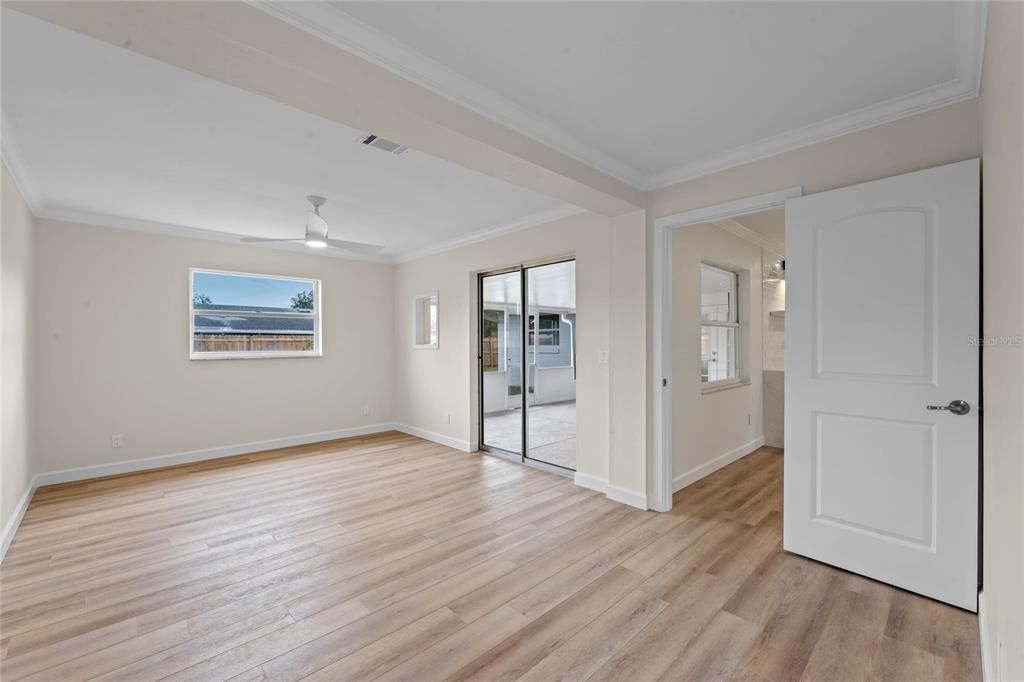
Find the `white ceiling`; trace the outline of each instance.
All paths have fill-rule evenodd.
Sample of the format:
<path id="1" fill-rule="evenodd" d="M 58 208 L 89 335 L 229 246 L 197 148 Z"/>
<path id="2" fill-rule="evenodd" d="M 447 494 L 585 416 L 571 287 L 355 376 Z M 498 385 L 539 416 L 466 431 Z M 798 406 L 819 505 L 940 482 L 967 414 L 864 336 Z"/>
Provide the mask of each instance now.
<path id="1" fill-rule="evenodd" d="M 398 157 L 356 142 L 363 133 L 4 8 L 2 18 L 2 75 L 4 154 L 39 214 L 125 226 L 182 231 L 174 226 L 199 229 L 194 236 L 246 235 L 268 237 L 302 237 L 308 206 L 303 196 L 314 193 L 329 197 L 323 211 L 333 238 L 385 244 L 384 256 L 408 254 L 488 232 L 578 210 L 559 201 L 412 150 Z"/>
<path id="2" fill-rule="evenodd" d="M 815 3 L 507 2 L 395 3 L 261 2 L 264 10 L 640 188 L 658 187 L 977 95 L 985 8 L 983 3 Z M 412 150 L 398 157 L 357 144 L 358 131 L 5 9 L 2 24 L 3 153 L 38 214 L 75 220 L 233 240 L 239 235 L 278 237 L 301 236 L 308 193 L 328 196 L 324 212 L 334 238 L 385 244 L 384 257 L 407 257 L 579 211 L 562 202 Z"/>
<path id="3" fill-rule="evenodd" d="M 638 187 L 657 187 L 978 95 L 985 8 L 984 3 L 858 2 L 718 2 L 369 2 L 301 3 L 263 2 L 259 7 Z"/>

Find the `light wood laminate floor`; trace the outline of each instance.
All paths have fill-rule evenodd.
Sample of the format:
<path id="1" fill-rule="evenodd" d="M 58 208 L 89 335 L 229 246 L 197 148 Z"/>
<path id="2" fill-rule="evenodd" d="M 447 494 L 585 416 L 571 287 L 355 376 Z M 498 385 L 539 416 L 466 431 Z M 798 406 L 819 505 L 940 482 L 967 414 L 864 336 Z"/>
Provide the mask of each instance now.
<path id="1" fill-rule="evenodd" d="M 971 614 L 781 551 L 781 454 L 765 447 L 678 493 L 672 513 L 658 514 L 621 506 L 560 476 L 479 454 L 469 455 L 401 434 L 389 433 L 39 489 L 1 569 L 0 672 L 5 682 L 21 679 L 355 680 L 525 679 L 534 680 L 979 680 L 977 619 Z"/>

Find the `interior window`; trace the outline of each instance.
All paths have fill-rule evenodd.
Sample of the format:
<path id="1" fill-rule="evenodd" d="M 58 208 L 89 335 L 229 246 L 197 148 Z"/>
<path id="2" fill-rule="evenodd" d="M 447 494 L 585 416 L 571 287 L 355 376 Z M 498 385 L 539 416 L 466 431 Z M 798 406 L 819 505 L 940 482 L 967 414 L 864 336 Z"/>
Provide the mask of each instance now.
<path id="1" fill-rule="evenodd" d="M 414 347 L 418 349 L 437 349 L 439 345 L 439 314 L 438 294 L 435 292 L 430 294 L 419 295 L 414 298 Z"/>

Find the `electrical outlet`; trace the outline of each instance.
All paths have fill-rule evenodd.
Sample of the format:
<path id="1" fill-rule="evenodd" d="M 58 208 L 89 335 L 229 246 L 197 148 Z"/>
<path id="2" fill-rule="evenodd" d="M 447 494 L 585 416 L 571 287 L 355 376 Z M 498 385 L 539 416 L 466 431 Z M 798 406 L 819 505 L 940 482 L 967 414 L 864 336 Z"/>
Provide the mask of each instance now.
<path id="1" fill-rule="evenodd" d="M 598 364 L 609 364 L 609 351 L 605 350 L 599 350 L 598 353 Z"/>
<path id="2" fill-rule="evenodd" d="M 119 448 L 123 446 L 123 434 L 119 433 L 111 434 L 111 448 Z"/>
<path id="3" fill-rule="evenodd" d="M 365 417 L 366 416 L 370 415 L 370 408 L 368 404 L 365 404 L 362 409 L 362 413 Z"/>
<path id="4" fill-rule="evenodd" d="M 450 413 L 446 413 L 445 416 L 445 420 L 447 424 L 451 424 L 451 415 Z"/>

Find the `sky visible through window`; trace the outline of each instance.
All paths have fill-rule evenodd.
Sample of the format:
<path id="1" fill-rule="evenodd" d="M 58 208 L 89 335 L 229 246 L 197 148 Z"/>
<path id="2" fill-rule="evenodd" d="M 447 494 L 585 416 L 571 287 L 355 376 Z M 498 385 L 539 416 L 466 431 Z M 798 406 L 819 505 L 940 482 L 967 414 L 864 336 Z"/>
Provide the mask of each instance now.
<path id="1" fill-rule="evenodd" d="M 213 304 L 230 305 L 245 305 L 290 308 L 292 304 L 292 298 L 301 292 L 308 292 L 313 290 L 313 281 L 275 279 L 262 277 L 252 277 L 202 272 L 193 272 L 193 296 L 205 295 Z"/>

